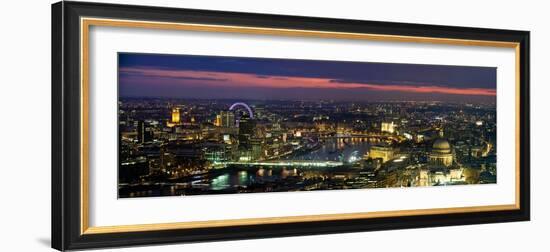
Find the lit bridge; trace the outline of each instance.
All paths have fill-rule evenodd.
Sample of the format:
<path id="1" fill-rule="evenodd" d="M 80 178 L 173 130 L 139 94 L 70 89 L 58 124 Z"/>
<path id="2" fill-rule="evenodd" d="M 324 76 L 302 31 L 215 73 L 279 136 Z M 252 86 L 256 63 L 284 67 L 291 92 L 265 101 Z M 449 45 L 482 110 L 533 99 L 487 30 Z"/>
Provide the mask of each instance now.
<path id="1" fill-rule="evenodd" d="M 342 166 L 344 162 L 332 161 L 320 161 L 298 160 L 279 160 L 275 161 L 261 161 L 239 162 L 221 162 L 217 164 L 224 166 L 231 165 L 256 166 L 280 166 L 303 167 L 335 167 Z"/>
<path id="2" fill-rule="evenodd" d="M 393 135 L 385 134 L 333 134 L 335 135 L 331 135 L 319 136 L 319 139 L 344 139 L 342 140 L 351 139 L 359 139 L 378 140 L 378 141 L 385 140 L 391 140 L 400 141 L 402 137 Z"/>
<path id="3" fill-rule="evenodd" d="M 374 133 L 368 134 L 355 133 L 351 134 L 337 134 L 325 136 L 321 136 L 320 138 L 366 138 L 372 138 L 389 139 L 398 138 L 398 136 L 387 134 L 382 134 Z"/>

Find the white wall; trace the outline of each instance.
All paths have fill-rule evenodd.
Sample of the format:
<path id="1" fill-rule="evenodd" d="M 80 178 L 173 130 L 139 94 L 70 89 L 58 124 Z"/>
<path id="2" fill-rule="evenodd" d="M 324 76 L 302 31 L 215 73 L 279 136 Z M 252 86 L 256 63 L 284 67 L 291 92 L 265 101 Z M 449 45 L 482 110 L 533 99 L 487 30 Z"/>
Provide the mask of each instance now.
<path id="1" fill-rule="evenodd" d="M 440 1 L 436 0 L 396 1 L 354 1 L 350 0 L 324 1 L 287 0 L 267 1 L 145 0 L 120 0 L 115 2 L 161 5 L 193 8 L 358 19 L 528 30 L 532 32 L 531 54 L 532 146 L 532 221 L 528 222 L 360 233 L 254 240 L 126 248 L 120 251 L 282 251 L 308 250 L 323 251 L 368 250 L 377 251 L 434 251 L 438 250 L 453 251 L 513 251 L 543 251 L 547 249 L 547 228 L 550 224 L 550 182 L 550 170 L 545 158 L 546 144 L 550 142 L 547 126 L 550 122 L 547 110 L 550 105 L 548 97 L 550 79 L 546 59 L 550 54 L 550 27 L 548 23 L 548 8 L 543 1 Z M 43 0 L 28 1 L 5 1 L 0 10 L 0 66 L 0 154 L 1 180 L 0 247 L 2 251 L 49 251 L 50 206 L 50 1 Z"/>

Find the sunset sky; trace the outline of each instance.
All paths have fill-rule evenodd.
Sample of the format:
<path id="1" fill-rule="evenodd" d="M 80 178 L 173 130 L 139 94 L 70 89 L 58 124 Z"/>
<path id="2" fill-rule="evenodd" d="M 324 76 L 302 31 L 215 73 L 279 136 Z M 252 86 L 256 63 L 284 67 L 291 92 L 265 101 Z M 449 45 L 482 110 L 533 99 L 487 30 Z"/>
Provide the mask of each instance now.
<path id="1" fill-rule="evenodd" d="M 307 100 L 330 99 L 345 101 L 434 100 L 474 102 L 478 101 L 491 102 L 496 100 L 496 68 L 486 67 L 476 67 L 359 62 L 256 58 L 178 55 L 119 53 L 119 97 L 154 97 L 232 99 L 282 100 Z"/>

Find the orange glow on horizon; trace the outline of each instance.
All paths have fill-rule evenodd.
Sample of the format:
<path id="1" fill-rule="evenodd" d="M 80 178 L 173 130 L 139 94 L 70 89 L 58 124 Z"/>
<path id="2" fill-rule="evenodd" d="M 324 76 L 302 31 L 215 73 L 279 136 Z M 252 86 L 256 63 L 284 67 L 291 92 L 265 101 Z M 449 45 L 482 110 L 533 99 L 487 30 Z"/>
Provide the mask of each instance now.
<path id="1" fill-rule="evenodd" d="M 137 68 L 120 68 L 121 73 L 137 75 L 145 77 L 160 78 L 171 78 L 189 83 L 191 80 L 198 84 L 214 87 L 255 87 L 272 88 L 276 89 L 281 88 L 301 88 L 324 89 L 366 89 L 378 91 L 390 91 L 416 93 L 435 93 L 461 95 L 496 96 L 496 90 L 483 88 L 456 88 L 431 85 L 420 85 L 416 86 L 391 84 L 377 84 L 350 82 L 338 82 L 336 79 L 324 78 L 260 75 L 243 73 L 235 73 L 204 71 L 176 70 Z"/>

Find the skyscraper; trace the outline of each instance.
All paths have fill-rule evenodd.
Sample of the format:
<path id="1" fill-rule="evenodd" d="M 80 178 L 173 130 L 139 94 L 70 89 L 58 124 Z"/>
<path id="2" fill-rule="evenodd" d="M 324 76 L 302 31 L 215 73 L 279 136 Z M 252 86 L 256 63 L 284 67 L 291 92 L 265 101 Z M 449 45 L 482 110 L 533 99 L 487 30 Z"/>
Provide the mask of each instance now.
<path id="1" fill-rule="evenodd" d="M 251 147 L 251 139 L 254 134 L 254 131 L 256 126 L 256 122 L 253 118 L 252 120 L 248 115 L 244 115 L 240 118 L 239 123 L 239 129 L 238 136 L 239 144 L 239 148 L 243 148 L 249 150 Z"/>
<path id="2" fill-rule="evenodd" d="M 151 141 L 152 137 L 152 132 L 151 132 L 147 129 L 144 121 L 138 121 L 136 130 L 137 132 L 137 139 L 139 143 L 143 143 L 146 142 Z"/>
<path id="3" fill-rule="evenodd" d="M 221 126 L 231 128 L 235 127 L 235 114 L 231 111 L 222 111 L 220 112 L 221 122 Z"/>

